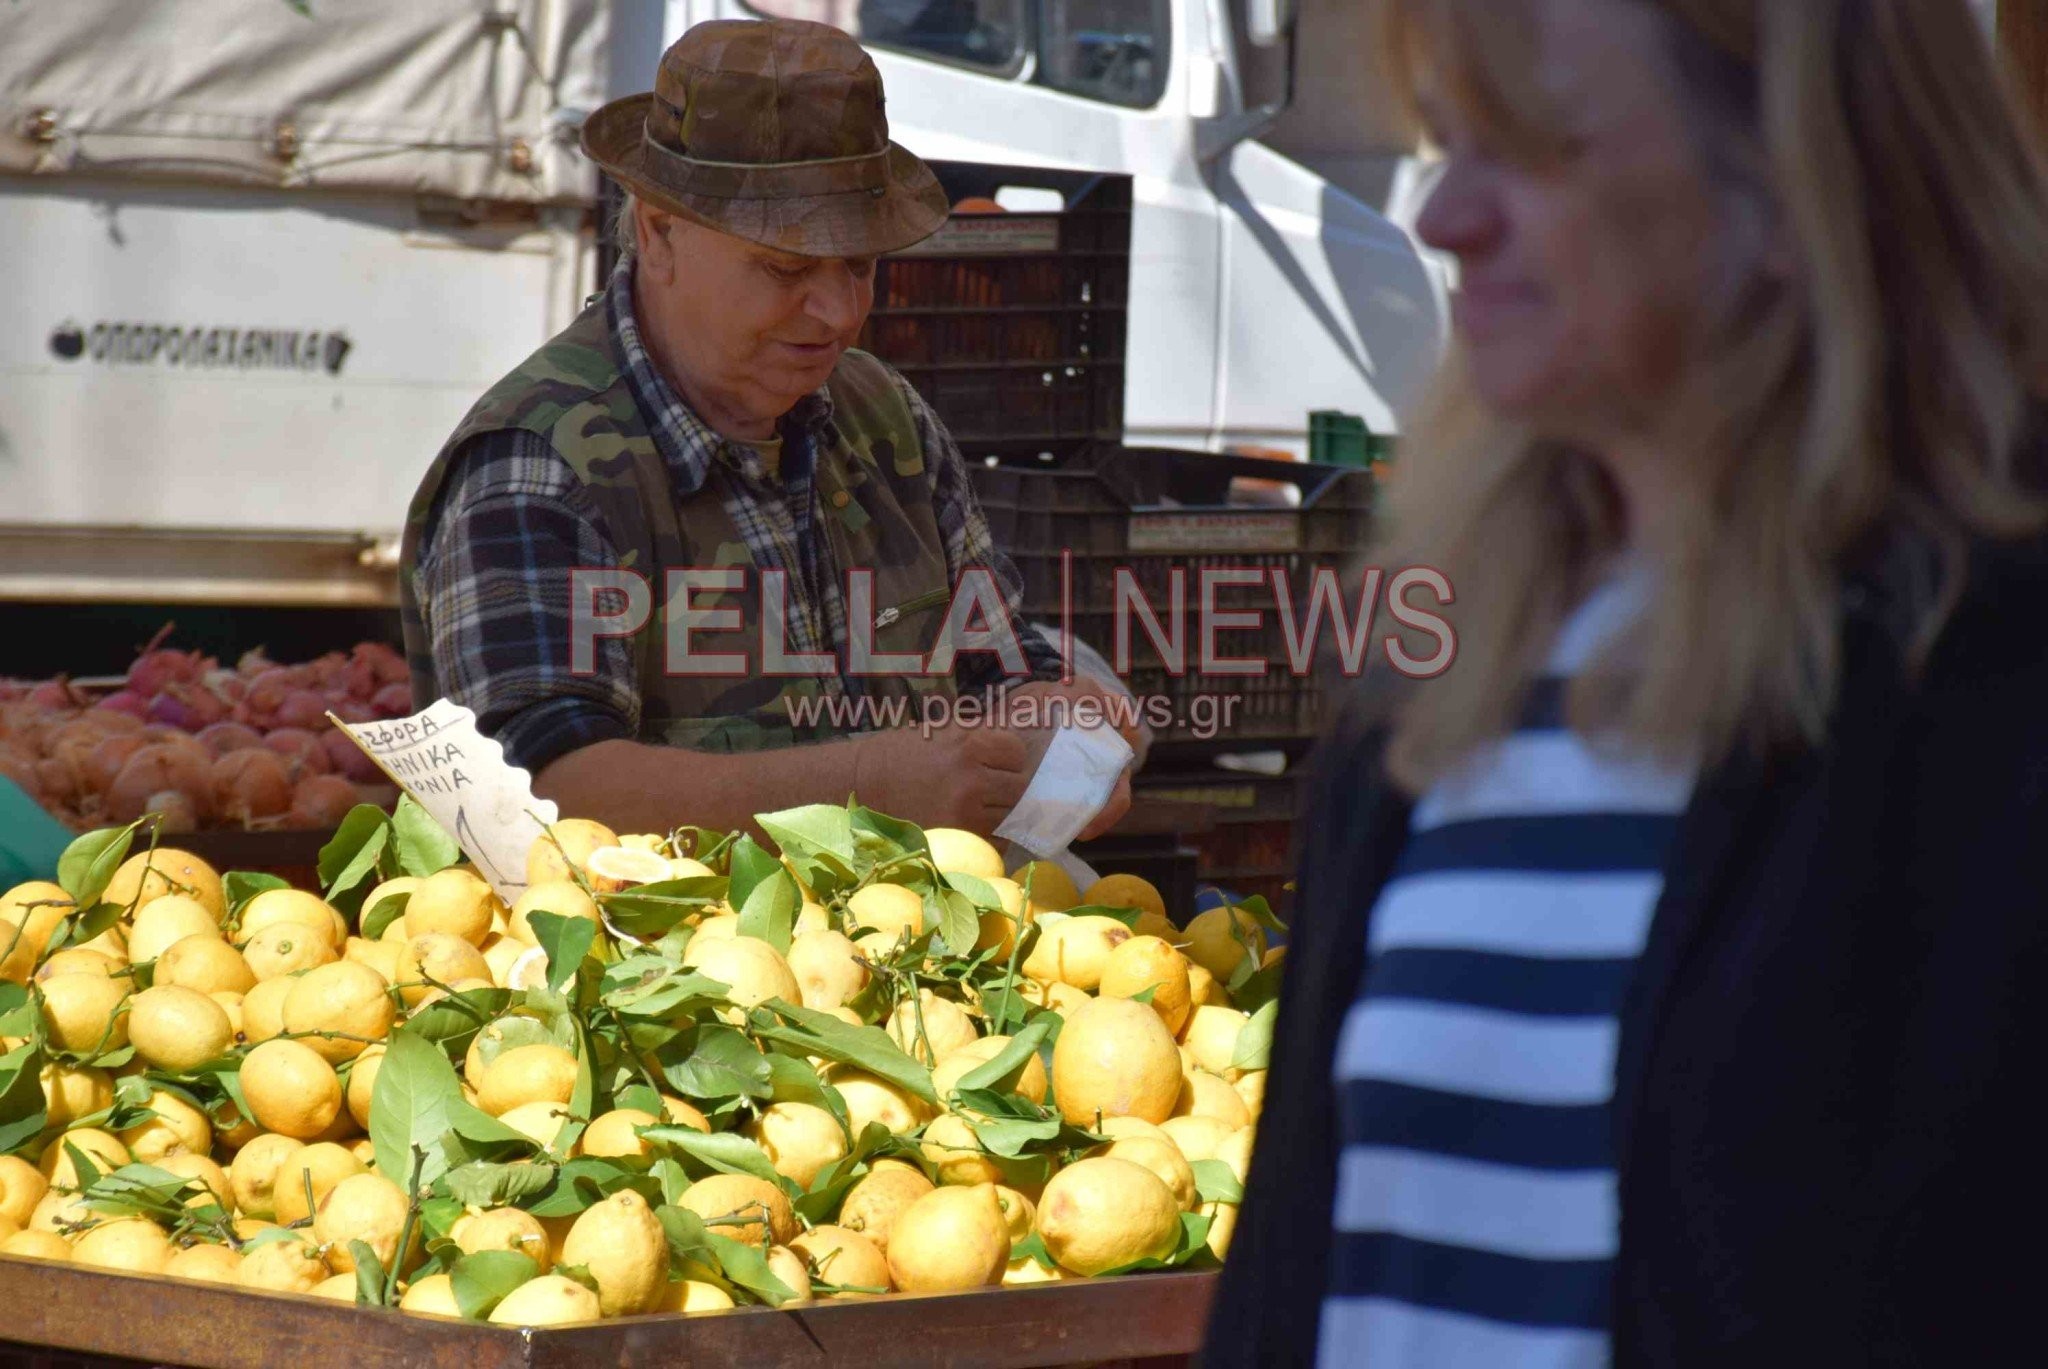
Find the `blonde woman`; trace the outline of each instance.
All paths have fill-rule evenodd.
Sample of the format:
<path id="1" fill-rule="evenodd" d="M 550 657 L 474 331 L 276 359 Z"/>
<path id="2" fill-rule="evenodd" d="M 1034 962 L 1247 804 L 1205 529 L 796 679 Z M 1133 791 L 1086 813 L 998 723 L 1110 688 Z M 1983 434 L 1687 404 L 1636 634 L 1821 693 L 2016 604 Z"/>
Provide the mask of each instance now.
<path id="1" fill-rule="evenodd" d="M 2048 553 L 2040 397 L 2048 391 L 2048 187 L 1966 0 L 1389 0 L 1388 53 L 1446 160 L 1419 234 L 1460 261 L 1459 346 L 1431 410 L 1412 426 L 1384 565 L 1430 563 L 1454 585 L 1459 657 L 1445 675 L 1363 704 L 1329 749 L 1308 843 L 1266 1115 L 1204 1362 L 1213 1366 L 1950 1365 L 2033 1362 L 2048 1176 L 2035 1119 L 2048 1048 Z"/>

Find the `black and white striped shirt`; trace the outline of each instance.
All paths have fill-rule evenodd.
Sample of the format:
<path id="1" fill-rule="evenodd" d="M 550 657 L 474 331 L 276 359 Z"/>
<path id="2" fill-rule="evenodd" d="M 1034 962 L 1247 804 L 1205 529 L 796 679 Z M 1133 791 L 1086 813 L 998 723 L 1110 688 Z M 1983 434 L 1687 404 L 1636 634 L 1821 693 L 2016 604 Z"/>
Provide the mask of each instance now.
<path id="1" fill-rule="evenodd" d="M 1341 1147 L 1330 1279 L 1320 1325 L 1318 1364 L 1393 1369 L 1583 1369 L 1607 1364 L 1611 1265 L 1619 1229 L 1610 1121 L 1619 1009 L 1661 890 L 1664 856 L 1694 783 L 1691 768 L 1632 762 L 1595 749 L 1562 725 L 1562 686 L 1638 608 L 1644 585 L 1632 578 L 1596 591 L 1568 623 L 1519 728 L 1423 796 L 1413 813 L 1409 841 L 1372 914 L 1366 971 L 1340 1037 L 1334 1066 Z"/>

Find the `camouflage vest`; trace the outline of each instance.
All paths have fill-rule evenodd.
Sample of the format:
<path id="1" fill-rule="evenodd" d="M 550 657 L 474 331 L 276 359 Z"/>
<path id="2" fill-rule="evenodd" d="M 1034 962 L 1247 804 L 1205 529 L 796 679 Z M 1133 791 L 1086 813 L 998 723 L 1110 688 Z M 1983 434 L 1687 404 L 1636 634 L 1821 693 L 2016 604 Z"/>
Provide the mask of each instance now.
<path id="1" fill-rule="evenodd" d="M 829 739 L 839 734 L 821 719 L 805 728 L 791 716 L 790 702 L 832 693 L 836 680 L 763 675 L 759 568 L 725 506 L 720 484 L 736 477 L 716 460 L 701 491 L 680 498 L 633 396 L 600 299 L 482 398 L 444 446 L 414 497 L 404 532 L 400 574 L 401 616 L 418 707 L 433 701 L 438 685 L 414 580 L 423 531 L 453 454 L 472 438 L 495 430 L 518 429 L 544 436 L 585 487 L 622 565 L 648 580 L 654 611 L 632 642 L 642 701 L 640 740 L 712 751 L 758 750 Z M 828 384 L 834 415 L 811 432 L 817 503 L 812 530 L 829 542 L 828 573 L 837 574 L 850 618 L 854 610 L 843 576 L 850 568 L 873 571 L 874 651 L 929 653 L 944 622 L 952 589 L 945 544 L 932 503 L 932 483 L 914 418 L 887 367 L 863 351 L 847 351 Z M 688 605 L 696 611 L 738 610 L 739 629 L 699 630 L 690 640 L 693 653 L 744 655 L 745 670 L 714 675 L 671 674 L 667 666 L 666 569 L 730 567 L 746 572 L 741 592 L 697 590 Z M 948 674 L 863 678 L 861 691 L 879 699 L 954 691 Z M 809 592 L 794 566 L 788 582 L 791 600 Z"/>

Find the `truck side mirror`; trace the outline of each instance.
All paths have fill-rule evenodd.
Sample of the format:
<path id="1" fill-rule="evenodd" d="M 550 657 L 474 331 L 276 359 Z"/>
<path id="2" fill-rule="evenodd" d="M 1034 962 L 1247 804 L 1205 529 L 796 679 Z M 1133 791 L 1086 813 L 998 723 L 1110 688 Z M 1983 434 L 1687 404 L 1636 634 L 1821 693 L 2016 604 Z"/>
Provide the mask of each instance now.
<path id="1" fill-rule="evenodd" d="M 1294 25 L 1296 19 L 1294 0 L 1247 0 L 1246 23 L 1249 40 L 1255 47 L 1269 49 L 1280 45 L 1287 37 Z"/>

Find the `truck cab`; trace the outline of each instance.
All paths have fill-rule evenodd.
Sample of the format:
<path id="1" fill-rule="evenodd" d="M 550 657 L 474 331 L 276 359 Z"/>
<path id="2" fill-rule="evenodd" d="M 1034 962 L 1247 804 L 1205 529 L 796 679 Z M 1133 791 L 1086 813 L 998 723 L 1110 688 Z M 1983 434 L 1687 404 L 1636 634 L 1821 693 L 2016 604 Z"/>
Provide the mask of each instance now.
<path id="1" fill-rule="evenodd" d="M 1131 445 L 1305 451 L 1311 410 L 1345 409 L 1385 433 L 1436 363 L 1444 335 L 1443 275 L 1396 222 L 1362 198 L 1255 137 L 1291 118 L 1297 126 L 1372 122 L 1372 111 L 1353 112 L 1372 71 L 1355 0 L 1312 7 L 1301 21 L 1332 37 L 1339 24 L 1359 45 L 1333 71 L 1318 65 L 1313 87 L 1294 80 L 1292 18 L 1278 5 L 1244 0 L 667 0 L 664 43 L 702 20 L 769 16 L 829 22 L 861 38 L 883 69 L 895 138 L 926 158 L 1130 174 L 1134 184 L 1125 438 Z M 1022 193 L 996 198 L 1014 208 L 1038 207 Z"/>

